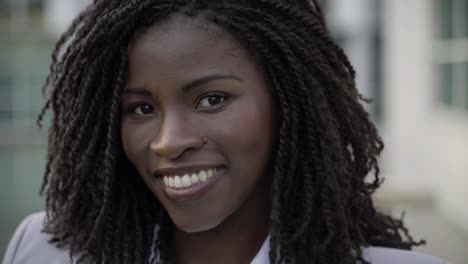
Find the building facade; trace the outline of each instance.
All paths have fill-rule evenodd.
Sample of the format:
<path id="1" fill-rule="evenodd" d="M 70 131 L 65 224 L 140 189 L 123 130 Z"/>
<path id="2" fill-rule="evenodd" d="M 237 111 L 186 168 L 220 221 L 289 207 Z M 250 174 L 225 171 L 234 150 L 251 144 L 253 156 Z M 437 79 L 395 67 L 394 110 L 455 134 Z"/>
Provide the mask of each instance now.
<path id="1" fill-rule="evenodd" d="M 468 231 L 468 210 L 464 209 L 468 201 L 467 183 L 468 173 L 468 0 L 325 0 L 325 4 L 331 31 L 339 43 L 344 46 L 357 71 L 358 85 L 363 94 L 375 100 L 368 108 L 377 123 L 387 147 L 382 157 L 382 174 L 386 179 L 383 190 L 377 195 L 383 199 L 431 199 L 439 212 L 462 230 Z M 0 211 L 3 220 L 0 224 L 0 255 L 19 220 L 31 212 L 43 209 L 43 202 L 38 195 L 45 158 L 46 130 L 38 130 L 35 124 L 36 116 L 43 104 L 41 88 L 47 74 L 53 44 L 59 34 L 64 31 L 71 20 L 91 0 L 52 0 L 40 1 L 14 0 L 0 3 L 2 14 L 0 18 L 0 103 Z"/>

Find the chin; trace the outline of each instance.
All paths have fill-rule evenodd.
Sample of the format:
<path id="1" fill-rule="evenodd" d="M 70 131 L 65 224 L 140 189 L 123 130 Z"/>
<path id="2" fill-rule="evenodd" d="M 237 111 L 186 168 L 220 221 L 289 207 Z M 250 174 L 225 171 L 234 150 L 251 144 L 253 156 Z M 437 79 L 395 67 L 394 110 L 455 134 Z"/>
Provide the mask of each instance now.
<path id="1" fill-rule="evenodd" d="M 222 220 L 215 222 L 213 221 L 208 223 L 196 224 L 192 222 L 189 221 L 184 223 L 178 223 L 174 221 L 173 221 L 177 228 L 181 230 L 186 233 L 194 233 L 208 231 L 215 228 L 222 223 Z"/>

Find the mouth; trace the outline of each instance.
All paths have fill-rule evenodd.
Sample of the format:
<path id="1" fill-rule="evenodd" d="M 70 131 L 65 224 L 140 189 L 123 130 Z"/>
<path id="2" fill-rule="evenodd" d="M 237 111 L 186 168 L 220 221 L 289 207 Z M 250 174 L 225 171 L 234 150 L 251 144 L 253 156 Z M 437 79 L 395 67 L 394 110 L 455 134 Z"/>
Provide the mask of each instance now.
<path id="1" fill-rule="evenodd" d="M 217 168 L 209 168 L 211 169 L 197 171 L 197 172 L 186 173 L 182 175 L 166 175 L 162 177 L 165 186 L 171 188 L 178 190 L 189 188 L 195 185 L 204 183 L 209 179 L 216 175 L 219 169 Z"/>
<path id="2" fill-rule="evenodd" d="M 213 167 L 177 169 L 172 169 L 162 170 L 155 174 L 159 183 L 162 185 L 165 195 L 170 199 L 177 202 L 185 202 L 192 201 L 206 194 L 211 188 L 225 172 L 225 168 L 221 167 L 211 166 Z"/>

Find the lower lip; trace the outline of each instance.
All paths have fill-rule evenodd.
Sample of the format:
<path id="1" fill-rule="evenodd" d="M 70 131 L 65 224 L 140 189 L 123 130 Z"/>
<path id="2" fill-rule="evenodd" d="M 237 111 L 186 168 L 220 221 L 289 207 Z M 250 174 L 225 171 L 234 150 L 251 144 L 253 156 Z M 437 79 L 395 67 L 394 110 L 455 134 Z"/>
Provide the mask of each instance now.
<path id="1" fill-rule="evenodd" d="M 218 168 L 217 173 L 208 179 L 204 182 L 198 183 L 187 188 L 181 189 L 176 189 L 165 185 L 161 178 L 158 178 L 164 189 L 164 192 L 168 198 L 174 201 L 179 202 L 189 202 L 195 200 L 199 198 L 208 192 L 219 179 L 224 175 L 225 169 L 223 168 Z"/>

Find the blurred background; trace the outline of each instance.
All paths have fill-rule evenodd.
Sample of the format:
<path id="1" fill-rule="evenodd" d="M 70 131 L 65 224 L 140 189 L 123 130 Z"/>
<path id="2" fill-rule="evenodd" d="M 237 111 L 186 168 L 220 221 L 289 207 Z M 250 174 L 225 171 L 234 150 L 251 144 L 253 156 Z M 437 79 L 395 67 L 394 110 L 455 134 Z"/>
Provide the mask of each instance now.
<path id="1" fill-rule="evenodd" d="M 357 71 L 358 86 L 364 95 L 375 100 L 367 106 L 387 146 L 381 159 L 382 174 L 386 180 L 384 186 L 376 195 L 376 203 L 380 209 L 399 217 L 405 212 L 405 220 L 416 239 L 425 238 L 428 244 L 415 250 L 438 256 L 457 264 L 468 263 L 468 155 L 468 0 L 324 0 L 330 30 L 334 37 L 345 49 Z M 45 162 L 47 129 L 39 130 L 36 125 L 36 117 L 43 103 L 41 89 L 47 74 L 54 42 L 76 14 L 88 4 L 90 0 L 0 0 L 0 258 L 4 255 L 7 243 L 20 220 L 30 213 L 42 210 L 45 202 L 38 196 Z"/>

